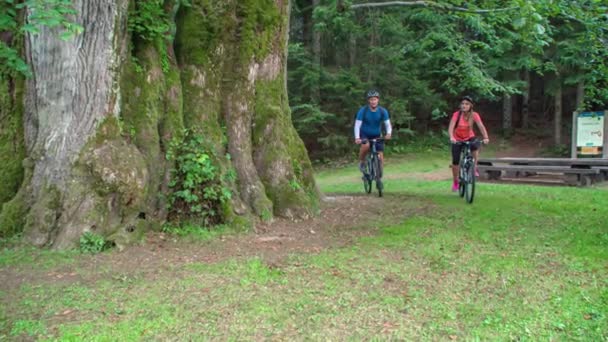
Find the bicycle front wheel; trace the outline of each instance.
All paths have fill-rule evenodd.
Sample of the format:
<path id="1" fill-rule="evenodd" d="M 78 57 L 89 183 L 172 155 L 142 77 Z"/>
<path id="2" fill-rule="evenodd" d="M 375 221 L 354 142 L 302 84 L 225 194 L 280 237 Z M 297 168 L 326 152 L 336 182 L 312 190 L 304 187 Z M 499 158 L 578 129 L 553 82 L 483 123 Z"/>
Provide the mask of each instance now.
<path id="1" fill-rule="evenodd" d="M 365 174 L 362 178 L 363 179 L 364 189 L 367 194 L 371 193 L 372 187 L 372 183 L 371 178 L 369 175 Z"/>
<path id="2" fill-rule="evenodd" d="M 367 194 L 371 193 L 372 189 L 373 173 L 374 175 L 373 165 L 372 161 L 368 158 L 366 162 L 367 169 L 362 179 L 363 179 L 364 185 L 364 189 Z"/>
<path id="3" fill-rule="evenodd" d="M 461 163 L 459 169 L 459 187 L 458 192 L 460 197 L 464 197 L 465 193 L 465 186 L 467 182 L 466 170 L 465 165 Z"/>
<path id="4" fill-rule="evenodd" d="M 465 198 L 467 203 L 472 203 L 474 198 L 475 192 L 475 180 L 474 167 L 475 166 L 471 165 L 466 169 L 467 175 L 466 174 L 467 181 L 465 185 Z"/>
<path id="5" fill-rule="evenodd" d="M 374 168 L 375 172 L 374 174 L 376 182 L 376 188 L 378 191 L 379 198 L 383 196 L 383 184 L 381 180 L 383 170 L 382 169 L 382 165 L 379 159 L 377 157 L 374 161 Z"/>

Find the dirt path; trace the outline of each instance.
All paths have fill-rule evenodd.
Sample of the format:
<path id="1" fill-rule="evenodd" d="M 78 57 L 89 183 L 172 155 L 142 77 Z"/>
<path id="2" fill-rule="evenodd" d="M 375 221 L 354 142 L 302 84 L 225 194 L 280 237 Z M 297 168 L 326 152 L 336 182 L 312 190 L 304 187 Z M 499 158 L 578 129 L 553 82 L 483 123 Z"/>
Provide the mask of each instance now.
<path id="1" fill-rule="evenodd" d="M 155 278 L 155 276 L 190 263 L 212 263 L 234 258 L 259 257 L 270 265 L 280 265 L 292 253 L 317 253 L 329 248 L 351 245 L 357 238 L 376 234 L 378 227 L 399 223 L 419 213 L 433 210 L 433 204 L 424 198 L 418 198 L 389 192 L 384 198 L 360 193 L 340 196 L 326 196 L 322 202 L 320 214 L 316 217 L 296 222 L 278 218 L 269 223 L 258 223 L 252 231 L 247 233 L 227 235 L 202 242 L 188 242 L 163 233 L 149 233 L 142 244 L 129 247 L 122 251 L 112 251 L 96 255 L 81 255 L 75 263 L 44 270 L 32 269 L 28 266 L 11 266 L 0 269 L 0 291 L 7 292 L 27 283 L 82 282 L 86 283 L 109 277 L 129 277 L 138 276 Z M 414 178 L 426 180 L 438 180 L 449 179 L 449 173 L 447 168 L 428 172 L 388 175 L 389 179 L 406 178 Z M 535 155 L 536 147 L 523 140 L 505 153 L 511 156 Z M 44 258 L 42 253 L 34 258 Z"/>
<path id="2" fill-rule="evenodd" d="M 24 284 L 41 284 L 72 282 L 92 283 L 109 276 L 126 278 L 139 277 L 153 278 L 161 274 L 189 263 L 211 263 L 234 258 L 258 257 L 271 266 L 278 266 L 292 253 L 317 253 L 329 248 L 351 245 L 356 238 L 375 234 L 379 226 L 399 223 L 421 211 L 432 210 L 432 204 L 420 198 L 409 198 L 403 195 L 387 194 L 383 199 L 373 195 L 354 194 L 339 196 L 326 196 L 322 202 L 320 216 L 296 222 L 277 218 L 273 222 L 257 224 L 254 230 L 247 233 L 228 235 L 202 242 L 188 242 L 163 233 L 149 233 L 142 244 L 129 247 L 122 251 L 112 251 L 96 255 L 83 255 L 74 263 L 58 268 L 39 270 L 21 266 L 11 266 L 0 270 L 0 291 L 7 292 Z"/>

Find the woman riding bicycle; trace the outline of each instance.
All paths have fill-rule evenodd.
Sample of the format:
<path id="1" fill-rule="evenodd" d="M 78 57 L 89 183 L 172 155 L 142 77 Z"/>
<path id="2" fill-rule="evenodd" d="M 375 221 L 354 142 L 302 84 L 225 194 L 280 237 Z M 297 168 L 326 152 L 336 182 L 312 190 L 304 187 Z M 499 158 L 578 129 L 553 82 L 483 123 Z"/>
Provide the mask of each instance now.
<path id="1" fill-rule="evenodd" d="M 365 158 L 371 146 L 367 140 L 380 138 L 381 134 L 381 124 L 384 123 L 386 130 L 386 134 L 384 139 L 389 140 L 391 137 L 391 125 L 387 109 L 378 105 L 380 95 L 378 91 L 370 89 L 367 93 L 367 99 L 368 105 L 361 107 L 357 114 L 354 129 L 355 143 L 360 144 L 359 159 L 360 162 L 359 167 L 361 172 L 365 173 Z M 382 141 L 377 141 L 376 146 L 381 164 L 383 165 L 383 145 Z"/>
<path id="2" fill-rule="evenodd" d="M 475 163 L 475 175 L 479 176 L 477 169 L 477 162 L 479 155 L 480 142 L 475 139 L 475 134 L 473 128 L 473 123 L 476 123 L 483 136 L 483 143 L 488 145 L 489 141 L 488 134 L 479 114 L 473 111 L 474 100 L 469 96 L 462 96 L 460 104 L 460 110 L 453 113 L 449 126 L 448 131 L 452 145 L 452 170 L 453 180 L 452 191 L 458 191 L 459 187 L 458 180 L 460 155 L 463 145 L 456 143 L 458 142 L 473 141 L 471 148 Z"/>

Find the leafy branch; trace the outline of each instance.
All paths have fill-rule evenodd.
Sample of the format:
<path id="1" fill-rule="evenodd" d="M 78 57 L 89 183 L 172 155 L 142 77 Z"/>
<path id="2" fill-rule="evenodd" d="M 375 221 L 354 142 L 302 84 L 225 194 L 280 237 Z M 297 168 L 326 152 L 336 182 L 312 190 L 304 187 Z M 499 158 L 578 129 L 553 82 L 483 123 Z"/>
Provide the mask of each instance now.
<path id="1" fill-rule="evenodd" d="M 9 39 L 3 39 L 0 43 L 0 61 L 10 70 L 16 71 L 26 76 L 31 76 L 31 71 L 25 62 L 21 57 L 17 49 L 12 46 L 15 35 L 23 35 L 28 33 L 34 35 L 40 33 L 40 27 L 48 27 L 50 28 L 59 27 L 63 29 L 60 35 L 61 40 L 68 40 L 84 31 L 83 27 L 71 21 L 69 17 L 76 15 L 77 11 L 72 6 L 71 0 L 28 0 L 21 2 L 17 2 L 13 0 L 0 0 L 0 32 L 8 33 Z M 18 18 L 22 10 L 27 12 L 26 22 L 22 24 Z"/>
<path id="2" fill-rule="evenodd" d="M 368 8 L 378 7 L 399 6 L 404 6 L 431 7 L 446 11 L 452 11 L 474 13 L 482 14 L 483 13 L 490 13 L 495 12 L 510 11 L 518 9 L 518 7 L 499 8 L 491 9 L 474 9 L 438 3 L 433 1 L 415 0 L 417 1 L 394 1 L 382 2 L 368 3 L 354 4 L 350 6 L 351 9 Z M 339 8 L 342 7 L 341 2 L 343 1 L 339 1 L 338 4 Z"/>

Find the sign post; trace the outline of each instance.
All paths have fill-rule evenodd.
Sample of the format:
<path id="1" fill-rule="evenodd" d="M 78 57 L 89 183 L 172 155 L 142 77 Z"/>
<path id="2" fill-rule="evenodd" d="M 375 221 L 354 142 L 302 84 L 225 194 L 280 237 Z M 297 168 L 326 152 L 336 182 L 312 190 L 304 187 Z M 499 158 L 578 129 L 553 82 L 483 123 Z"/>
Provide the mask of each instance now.
<path id="1" fill-rule="evenodd" d="M 573 126 L 571 152 L 571 157 L 576 158 L 580 157 L 585 158 L 608 158 L 608 111 L 597 111 L 595 112 L 574 112 L 573 119 Z"/>

